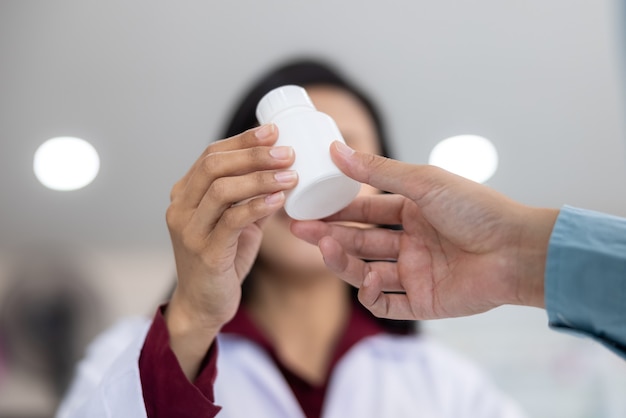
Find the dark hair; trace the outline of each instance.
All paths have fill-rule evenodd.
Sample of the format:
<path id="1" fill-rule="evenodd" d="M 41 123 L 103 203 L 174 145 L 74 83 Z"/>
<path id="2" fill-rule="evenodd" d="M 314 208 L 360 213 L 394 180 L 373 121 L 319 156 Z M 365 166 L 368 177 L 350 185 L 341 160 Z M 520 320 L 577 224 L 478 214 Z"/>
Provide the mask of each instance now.
<path id="1" fill-rule="evenodd" d="M 379 112 L 372 101 L 358 88 L 347 80 L 330 64 L 323 60 L 308 58 L 304 58 L 291 61 L 270 70 L 253 84 L 251 88 L 243 96 L 234 108 L 231 119 L 226 126 L 222 136 L 224 138 L 232 136 L 258 125 L 256 118 L 256 107 L 261 98 L 272 89 L 285 85 L 292 84 L 304 87 L 325 85 L 336 87 L 351 93 L 364 105 L 374 122 L 382 156 L 390 156 L 390 148 Z M 408 334 L 417 332 L 418 328 L 415 321 L 401 321 L 377 318 L 375 319 L 389 332 L 399 334 Z M 244 302 L 251 291 L 251 282 L 250 277 L 244 281 L 243 290 L 243 296 Z M 372 314 L 357 301 L 356 305 L 371 315 Z M 352 296 L 357 299 L 357 289 L 352 288 Z"/>
<path id="2" fill-rule="evenodd" d="M 385 133 L 379 111 L 368 97 L 358 88 L 341 76 L 339 72 L 326 62 L 321 60 L 306 58 L 292 61 L 270 70 L 262 77 L 256 81 L 235 107 L 231 118 L 223 132 L 221 138 L 226 138 L 240 133 L 258 125 L 256 118 L 256 107 L 261 98 L 272 89 L 285 85 L 292 84 L 304 87 L 314 85 L 325 85 L 337 87 L 349 92 L 357 98 L 366 108 L 374 122 L 381 149 L 381 155 L 390 157 L 390 146 Z"/>

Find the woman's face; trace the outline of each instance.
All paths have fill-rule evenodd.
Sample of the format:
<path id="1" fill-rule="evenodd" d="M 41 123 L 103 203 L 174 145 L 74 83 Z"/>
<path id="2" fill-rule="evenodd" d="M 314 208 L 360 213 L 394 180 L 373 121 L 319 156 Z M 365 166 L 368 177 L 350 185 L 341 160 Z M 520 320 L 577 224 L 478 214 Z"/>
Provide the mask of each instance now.
<path id="1" fill-rule="evenodd" d="M 318 248 L 293 236 L 289 229 L 290 218 L 282 210 L 268 219 L 264 227 L 264 236 L 260 250 L 259 257 L 264 266 L 276 271 L 295 273 L 294 275 L 300 277 L 312 276 L 323 274 L 327 271 Z M 381 149 L 373 120 L 367 110 L 359 100 L 350 93 L 337 87 L 327 86 L 314 86 L 305 88 L 311 99 L 318 110 L 331 116 L 338 126 L 347 144 L 358 151 L 379 154 Z M 360 194 L 374 194 L 378 191 L 367 185 L 362 185 Z"/>

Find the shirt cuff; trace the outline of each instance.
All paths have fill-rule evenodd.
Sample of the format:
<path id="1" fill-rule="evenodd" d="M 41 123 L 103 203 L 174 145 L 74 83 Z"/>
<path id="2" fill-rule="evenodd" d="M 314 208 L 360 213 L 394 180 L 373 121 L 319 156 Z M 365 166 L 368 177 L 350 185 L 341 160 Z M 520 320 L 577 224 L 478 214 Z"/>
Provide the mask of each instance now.
<path id="1" fill-rule="evenodd" d="M 626 232 L 626 223 L 611 216 L 581 209 L 564 206 L 558 217 L 550 239 L 545 276 L 545 301 L 549 322 L 551 328 L 573 334 L 591 337 L 622 357 L 626 358 L 626 315 L 626 311 L 623 306 L 626 293 L 626 281 L 623 277 L 626 248 L 623 237 Z"/>
<path id="2" fill-rule="evenodd" d="M 183 418 L 202 417 L 214 417 L 222 408 L 214 404 L 214 392 L 213 388 L 217 373 L 217 358 L 218 350 L 216 341 L 211 345 L 204 360 L 199 374 L 193 383 L 189 381 L 183 372 L 169 344 L 169 335 L 163 314 L 165 306 L 161 306 L 157 310 L 143 346 L 139 360 L 139 366 L 144 402 L 148 418 L 178 417 Z"/>

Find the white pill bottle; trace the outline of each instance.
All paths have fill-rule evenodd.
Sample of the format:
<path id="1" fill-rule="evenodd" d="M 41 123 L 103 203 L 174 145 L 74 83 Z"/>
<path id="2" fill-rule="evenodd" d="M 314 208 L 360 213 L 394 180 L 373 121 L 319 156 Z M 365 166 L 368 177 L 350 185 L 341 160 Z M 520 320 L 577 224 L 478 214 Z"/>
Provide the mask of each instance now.
<path id="1" fill-rule="evenodd" d="M 297 172 L 299 178 L 297 186 L 287 194 L 285 209 L 289 216 L 298 220 L 307 220 L 324 218 L 344 208 L 355 198 L 360 189 L 360 183 L 348 177 L 340 171 L 332 161 L 330 155 L 330 144 L 336 140 L 345 142 L 334 120 L 327 114 L 317 111 L 304 88 L 293 85 L 287 85 L 275 89 L 266 94 L 257 105 L 256 114 L 259 124 L 274 123 L 278 128 L 279 135 L 276 146 L 292 146 L 295 153 L 295 160 L 291 168 Z"/>

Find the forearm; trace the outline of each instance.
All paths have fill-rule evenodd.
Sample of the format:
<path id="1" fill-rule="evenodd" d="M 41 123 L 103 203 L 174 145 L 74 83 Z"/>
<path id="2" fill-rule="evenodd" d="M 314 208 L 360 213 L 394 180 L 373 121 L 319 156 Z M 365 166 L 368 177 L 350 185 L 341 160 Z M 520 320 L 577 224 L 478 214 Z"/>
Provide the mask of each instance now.
<path id="1" fill-rule="evenodd" d="M 173 417 L 197 417 L 200 410 L 210 416 L 215 416 L 221 409 L 215 404 L 214 389 L 214 384 L 217 374 L 217 364 L 218 349 L 217 344 L 213 344 L 204 352 L 195 372 L 196 376 L 192 381 L 184 374 L 179 360 L 171 348 L 171 339 L 163 313 L 164 307 L 160 307 L 157 312 L 146 338 L 139 360 L 139 368 L 141 379 L 141 387 L 147 418 Z"/>
<path id="2" fill-rule="evenodd" d="M 172 350 L 175 355 L 182 370 L 188 380 L 193 381 L 197 376 L 207 352 L 215 340 L 220 328 L 220 324 L 215 324 L 209 321 L 204 321 L 200 318 L 187 310 L 184 304 L 179 303 L 175 296 L 166 308 L 164 314 L 165 322 L 169 335 L 169 343 Z"/>

